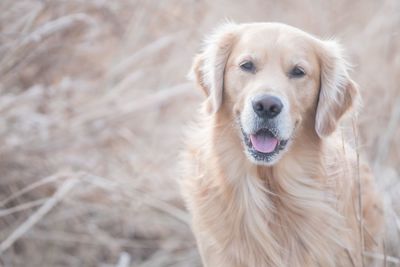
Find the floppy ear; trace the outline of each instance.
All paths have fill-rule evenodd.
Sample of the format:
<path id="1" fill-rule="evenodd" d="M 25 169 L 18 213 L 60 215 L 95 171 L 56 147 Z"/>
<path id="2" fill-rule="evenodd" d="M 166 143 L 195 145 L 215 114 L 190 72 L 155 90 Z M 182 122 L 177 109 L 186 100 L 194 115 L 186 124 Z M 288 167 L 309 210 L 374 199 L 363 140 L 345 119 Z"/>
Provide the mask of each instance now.
<path id="1" fill-rule="evenodd" d="M 348 65 L 342 54 L 341 48 L 335 41 L 322 41 L 319 48 L 320 65 L 321 65 L 319 98 L 317 106 L 315 122 L 315 130 L 319 137 L 322 138 L 327 136 L 334 132 L 341 117 L 356 103 L 358 96 L 358 89 L 356 84 L 349 78 L 348 71 Z"/>
<path id="2" fill-rule="evenodd" d="M 224 74 L 226 63 L 232 48 L 238 25 L 231 23 L 226 23 L 216 29 L 214 33 L 210 37 L 206 39 L 202 52 L 195 57 L 191 70 L 188 76 L 191 79 L 195 81 L 208 97 L 208 111 L 214 113 L 218 111 L 222 103 L 224 82 Z"/>

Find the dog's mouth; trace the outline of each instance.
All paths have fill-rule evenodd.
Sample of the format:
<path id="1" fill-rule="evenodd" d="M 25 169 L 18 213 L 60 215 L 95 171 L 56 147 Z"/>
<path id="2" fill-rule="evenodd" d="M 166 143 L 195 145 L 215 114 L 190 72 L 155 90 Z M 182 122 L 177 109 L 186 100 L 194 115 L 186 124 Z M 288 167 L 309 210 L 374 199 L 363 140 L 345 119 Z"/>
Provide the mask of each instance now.
<path id="1" fill-rule="evenodd" d="M 267 128 L 262 128 L 251 134 L 247 134 L 242 130 L 243 135 L 245 144 L 249 153 L 256 161 L 260 161 L 266 163 L 272 162 L 276 155 L 287 146 L 289 140 L 281 139 L 274 132 Z"/>
<path id="2" fill-rule="evenodd" d="M 279 143 L 279 141 L 269 130 L 265 129 L 260 129 L 257 133 L 253 134 L 250 134 L 250 142 L 252 146 L 257 152 L 262 153 L 272 153 L 277 147 Z"/>

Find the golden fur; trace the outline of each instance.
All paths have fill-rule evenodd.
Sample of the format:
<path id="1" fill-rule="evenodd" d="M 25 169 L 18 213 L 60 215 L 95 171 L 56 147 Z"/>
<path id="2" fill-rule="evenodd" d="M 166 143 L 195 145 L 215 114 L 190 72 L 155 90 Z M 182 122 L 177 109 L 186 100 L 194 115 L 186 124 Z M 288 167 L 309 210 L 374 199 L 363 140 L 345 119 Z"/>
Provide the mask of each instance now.
<path id="1" fill-rule="evenodd" d="M 339 47 L 334 41 L 322 41 L 299 30 L 282 24 L 268 23 L 228 24 L 221 26 L 207 41 L 201 54 L 195 58 L 192 77 L 208 97 L 200 114 L 199 122 L 190 132 L 184 157 L 184 176 L 182 182 L 182 191 L 193 220 L 193 227 L 204 266 L 211 267 L 316 266 L 361 266 L 361 250 L 380 252 L 382 246 L 383 218 L 381 201 L 368 166 L 364 163 L 357 164 L 356 152 L 346 144 L 337 128 L 338 121 L 356 103 L 358 93 L 357 86 L 348 76 L 346 63 Z M 285 98 L 290 108 L 289 117 L 294 126 L 290 146 L 271 164 L 259 164 L 251 160 L 245 152 L 238 121 L 247 121 L 243 116 L 246 103 L 251 95 L 269 90 Z M 304 79 L 290 80 L 281 72 L 296 56 L 305 62 L 308 73 Z M 241 72 L 237 65 L 243 53 L 251 54 L 262 68 L 254 75 Z M 360 234 L 358 176 L 361 180 L 362 190 L 362 211 L 363 235 Z M 373 264 L 365 259 L 364 264 Z"/>

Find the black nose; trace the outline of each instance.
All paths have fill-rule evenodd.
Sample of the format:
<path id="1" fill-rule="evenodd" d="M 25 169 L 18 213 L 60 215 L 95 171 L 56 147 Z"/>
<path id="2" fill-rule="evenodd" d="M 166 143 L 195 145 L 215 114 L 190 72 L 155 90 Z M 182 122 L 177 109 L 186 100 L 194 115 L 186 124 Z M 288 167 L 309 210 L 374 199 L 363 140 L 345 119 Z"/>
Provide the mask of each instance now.
<path id="1" fill-rule="evenodd" d="M 258 96 L 257 96 L 253 99 L 252 104 L 254 111 L 260 118 L 272 118 L 278 115 L 281 111 L 283 107 L 281 100 L 277 97 L 269 95 L 260 95 Z"/>

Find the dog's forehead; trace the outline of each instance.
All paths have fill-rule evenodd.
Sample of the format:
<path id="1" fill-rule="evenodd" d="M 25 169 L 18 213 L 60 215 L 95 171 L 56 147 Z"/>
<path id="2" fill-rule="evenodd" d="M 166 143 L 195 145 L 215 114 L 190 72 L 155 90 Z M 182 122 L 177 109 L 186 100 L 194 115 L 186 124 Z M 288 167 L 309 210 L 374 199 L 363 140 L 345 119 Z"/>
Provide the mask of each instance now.
<path id="1" fill-rule="evenodd" d="M 313 48 L 313 38 L 306 33 L 298 29 L 280 24 L 269 24 L 264 24 L 247 25 L 240 30 L 236 46 L 237 50 L 257 56 L 263 57 L 265 53 L 283 52 L 287 55 L 291 53 L 308 55 Z"/>

